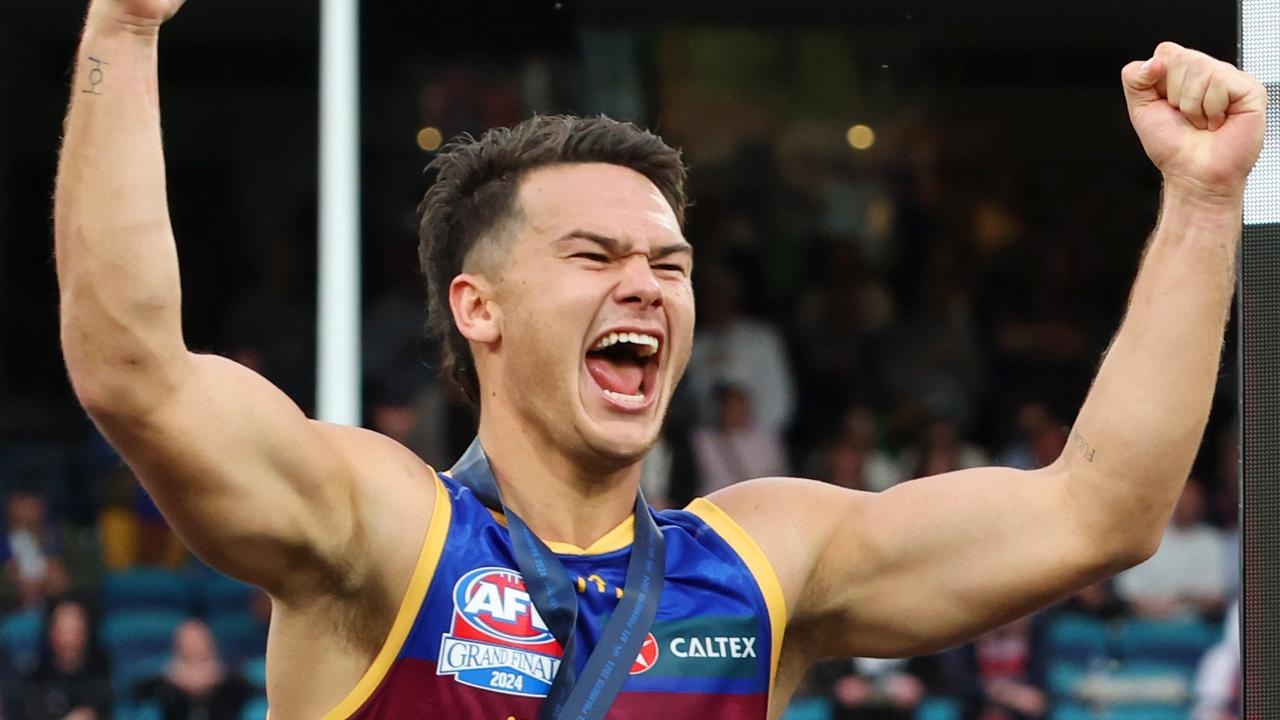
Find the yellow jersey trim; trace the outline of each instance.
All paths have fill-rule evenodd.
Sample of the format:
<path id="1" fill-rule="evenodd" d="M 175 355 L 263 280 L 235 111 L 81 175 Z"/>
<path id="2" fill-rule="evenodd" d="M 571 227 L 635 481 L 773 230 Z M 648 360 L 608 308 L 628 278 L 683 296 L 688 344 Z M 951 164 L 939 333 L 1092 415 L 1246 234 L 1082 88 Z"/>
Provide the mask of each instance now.
<path id="1" fill-rule="evenodd" d="M 595 555 L 609 553 L 626 547 L 632 544 L 634 540 L 635 517 L 632 513 L 618 525 L 585 548 L 569 543 L 543 540 L 544 544 L 554 553 L 562 555 Z M 497 522 L 506 527 L 507 523 L 505 516 L 501 512 L 490 509 L 491 514 Z"/>
<path id="2" fill-rule="evenodd" d="M 755 579 L 765 600 L 768 612 L 771 632 L 770 689 L 774 686 L 787 620 L 786 601 L 780 583 L 770 562 L 758 545 L 743 528 L 718 506 L 706 498 L 697 498 L 684 509 L 700 518 L 727 542 L 743 561 Z"/>
<path id="3" fill-rule="evenodd" d="M 398 655 L 412 628 L 425 599 L 445 543 L 451 521 L 452 505 L 450 496 L 435 471 L 430 469 L 435 485 L 435 504 L 420 555 L 390 632 L 380 651 L 369 668 L 351 692 L 331 711 L 323 716 L 323 720 L 344 720 L 359 710 L 379 687 Z"/>
<path id="4" fill-rule="evenodd" d="M 633 543 L 634 537 L 635 518 L 633 513 L 604 535 L 585 548 L 569 543 L 563 542 L 542 540 L 548 549 L 557 554 L 566 555 L 593 555 L 609 553 L 627 547 Z M 507 527 L 507 520 L 502 512 L 489 508 L 490 513 L 496 521 L 504 527 Z M 445 471 L 444 476 L 452 478 L 451 471 Z"/>

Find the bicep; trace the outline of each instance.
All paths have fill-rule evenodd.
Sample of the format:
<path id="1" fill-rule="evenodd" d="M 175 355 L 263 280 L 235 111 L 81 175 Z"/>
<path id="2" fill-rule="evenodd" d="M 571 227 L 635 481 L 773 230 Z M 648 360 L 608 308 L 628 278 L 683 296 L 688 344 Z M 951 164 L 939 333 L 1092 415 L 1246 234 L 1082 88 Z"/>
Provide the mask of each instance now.
<path id="1" fill-rule="evenodd" d="M 792 610 L 787 632 L 792 649 L 812 659 L 839 656 L 905 657 L 951 646 L 1060 599 L 1072 591 L 1119 569 L 1106 561 L 1089 529 L 1080 525 L 1061 476 L 1048 470 L 1026 472 L 1004 468 L 977 468 L 906 482 L 881 493 L 857 492 L 819 482 L 780 478 L 763 479 L 728 488 L 712 498 L 753 535 L 774 565 Z"/>
<path id="2" fill-rule="evenodd" d="M 831 579 L 806 598 L 811 616 L 833 623 L 830 653 L 905 657 L 948 647 L 1057 601 L 1077 589 L 1119 569 L 1108 562 L 1103 543 L 1080 523 L 1063 477 L 1053 470 L 1023 471 L 1006 468 L 975 468 L 907 482 L 878 494 L 852 494 L 817 504 L 812 512 L 819 513 L 825 504 L 847 514 L 847 521 L 834 525 L 816 564 L 815 572 Z"/>
<path id="3" fill-rule="evenodd" d="M 336 434 L 353 430 L 311 422 L 287 396 L 255 372 L 218 356 L 192 355 L 180 383 L 143 416 L 112 417 L 110 413 L 96 413 L 94 419 L 129 464 L 180 536 L 202 559 L 229 574 L 282 594 L 290 592 L 280 578 L 301 579 L 309 567 L 319 571 L 340 553 L 340 545 L 352 539 L 354 478 Z"/>

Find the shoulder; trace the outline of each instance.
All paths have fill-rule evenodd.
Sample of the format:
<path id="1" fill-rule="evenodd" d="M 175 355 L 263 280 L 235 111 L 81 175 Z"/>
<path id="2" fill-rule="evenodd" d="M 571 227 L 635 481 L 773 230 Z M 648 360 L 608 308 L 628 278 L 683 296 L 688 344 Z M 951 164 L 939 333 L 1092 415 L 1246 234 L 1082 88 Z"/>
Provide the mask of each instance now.
<path id="1" fill-rule="evenodd" d="M 859 515 L 866 511 L 871 494 L 855 492 L 825 483 L 797 478 L 775 477 L 757 479 L 731 485 L 708 496 L 705 500 L 722 511 L 758 545 L 774 569 L 794 620 L 797 609 L 803 608 L 804 593 L 837 526 L 858 523 Z"/>
<path id="2" fill-rule="evenodd" d="M 391 438 L 370 430 L 315 421 L 316 429 L 338 453 L 352 480 L 350 501 L 356 515 L 357 537 L 342 564 L 346 567 L 363 569 L 366 576 L 352 579 L 357 586 L 394 587 L 391 593 L 397 600 L 400 587 L 412 573 L 439 501 L 443 498 L 442 483 L 435 470 L 411 450 Z"/>

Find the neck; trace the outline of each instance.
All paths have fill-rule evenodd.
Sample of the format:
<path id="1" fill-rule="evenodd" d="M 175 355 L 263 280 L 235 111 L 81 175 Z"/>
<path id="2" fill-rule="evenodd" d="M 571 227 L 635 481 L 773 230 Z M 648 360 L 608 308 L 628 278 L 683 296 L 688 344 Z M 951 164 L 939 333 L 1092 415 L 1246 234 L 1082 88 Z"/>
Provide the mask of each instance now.
<path id="1" fill-rule="evenodd" d="M 479 435 L 501 493 L 504 504 L 520 516 L 535 534 L 545 542 L 560 542 L 586 548 L 617 526 L 633 513 L 640 476 L 640 462 L 615 470 L 596 470 L 585 467 L 583 462 L 566 453 L 523 424 L 505 421 L 500 413 L 481 413 Z"/>

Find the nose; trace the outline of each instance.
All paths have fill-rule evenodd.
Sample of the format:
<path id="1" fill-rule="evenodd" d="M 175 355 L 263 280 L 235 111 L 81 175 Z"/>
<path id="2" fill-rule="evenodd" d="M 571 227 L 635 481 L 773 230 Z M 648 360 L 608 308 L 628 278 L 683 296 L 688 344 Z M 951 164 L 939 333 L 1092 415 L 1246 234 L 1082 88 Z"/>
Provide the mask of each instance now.
<path id="1" fill-rule="evenodd" d="M 662 306 L 662 287 L 649 264 L 648 258 L 642 255 L 634 255 L 623 261 L 620 278 L 615 288 L 615 298 L 620 304 L 637 305 L 643 308 Z"/>

